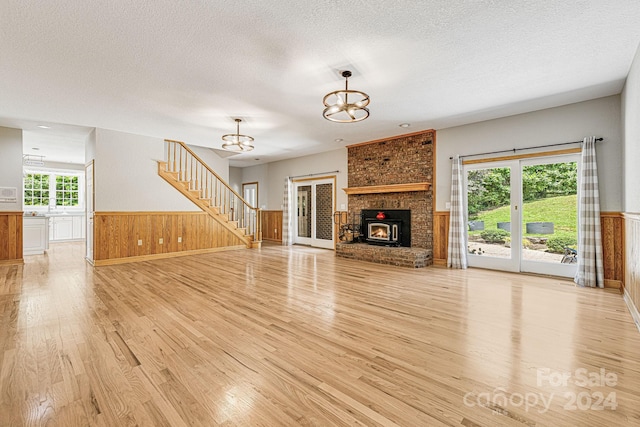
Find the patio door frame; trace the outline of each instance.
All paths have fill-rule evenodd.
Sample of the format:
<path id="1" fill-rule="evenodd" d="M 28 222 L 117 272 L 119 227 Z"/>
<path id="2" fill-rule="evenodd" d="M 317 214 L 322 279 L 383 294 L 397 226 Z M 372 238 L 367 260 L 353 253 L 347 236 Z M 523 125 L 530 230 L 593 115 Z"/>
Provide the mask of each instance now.
<path id="1" fill-rule="evenodd" d="M 490 161 L 465 165 L 463 163 L 464 206 L 468 208 L 468 187 L 467 176 L 469 171 L 475 170 L 501 168 L 510 167 L 510 204 L 511 242 L 520 242 L 522 238 L 520 223 L 521 189 L 520 164 L 519 160 L 507 160 L 505 161 Z M 512 245 L 510 249 L 510 258 L 505 258 L 491 257 L 467 253 L 469 267 L 474 267 L 513 272 L 520 272 L 521 245 Z M 468 224 L 468 209 L 465 209 L 465 224 Z M 520 182 L 520 190 L 513 191 L 518 185 Z"/>
<path id="2" fill-rule="evenodd" d="M 469 164 L 463 164 L 463 179 L 465 203 L 466 208 L 468 191 L 467 172 L 471 170 L 507 167 L 511 168 L 510 179 L 511 198 L 511 248 L 510 258 L 504 258 L 490 257 L 468 253 L 468 266 L 513 272 L 523 272 L 557 276 L 566 277 L 574 277 L 577 268 L 577 264 L 550 263 L 523 259 L 522 239 L 523 235 L 523 199 L 522 195 L 523 191 L 522 172 L 524 166 L 571 162 L 577 162 L 577 189 L 580 189 L 580 180 L 581 160 L 579 151 L 575 150 L 570 153 L 547 153 L 539 155 L 529 155 L 507 160 L 490 160 L 473 162 Z M 468 210 L 466 210 L 465 219 L 468 223 Z M 578 207 L 576 203 L 576 212 Z"/>
<path id="3" fill-rule="evenodd" d="M 300 244 L 329 249 L 334 249 L 336 239 L 335 224 L 332 222 L 331 239 L 320 239 L 316 238 L 316 222 L 317 216 L 316 209 L 317 205 L 316 200 L 316 185 L 327 184 L 332 184 L 332 192 L 331 190 L 332 199 L 331 203 L 332 207 L 330 220 L 332 221 L 332 216 L 336 209 L 336 176 L 324 176 L 315 178 L 299 179 L 292 180 L 293 187 L 292 208 L 293 216 L 292 214 L 293 244 Z M 311 221 L 311 237 L 303 237 L 299 236 L 298 211 L 298 187 L 311 186 L 311 191 L 308 196 L 312 203 L 308 215 L 308 220 Z"/>

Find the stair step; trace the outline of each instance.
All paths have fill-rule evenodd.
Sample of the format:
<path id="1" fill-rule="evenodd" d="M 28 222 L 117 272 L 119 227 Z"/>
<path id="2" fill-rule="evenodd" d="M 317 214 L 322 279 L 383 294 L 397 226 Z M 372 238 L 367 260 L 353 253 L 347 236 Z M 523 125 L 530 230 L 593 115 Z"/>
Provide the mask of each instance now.
<path id="1" fill-rule="evenodd" d="M 183 194 L 220 223 L 229 231 L 245 242 L 248 248 L 260 248 L 261 242 L 256 240 L 254 236 L 247 234 L 247 227 L 239 228 L 239 220 L 231 220 L 234 216 L 234 207 L 226 206 L 213 206 L 214 203 L 218 204 L 221 200 L 217 197 L 215 201 L 208 197 L 201 197 L 211 194 L 201 189 L 191 189 L 196 182 L 179 179 L 184 175 L 181 171 L 171 171 L 167 170 L 170 165 L 165 161 L 158 161 L 158 174 Z"/>

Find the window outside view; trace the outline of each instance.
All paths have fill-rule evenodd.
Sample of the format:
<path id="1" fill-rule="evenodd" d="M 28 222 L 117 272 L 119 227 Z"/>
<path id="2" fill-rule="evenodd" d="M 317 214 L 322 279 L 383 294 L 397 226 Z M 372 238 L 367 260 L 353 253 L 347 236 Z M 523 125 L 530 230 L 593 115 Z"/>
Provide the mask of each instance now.
<path id="1" fill-rule="evenodd" d="M 79 179 L 79 175 L 70 175 L 50 173 L 27 172 L 24 176 L 24 206 L 57 207 L 77 207 L 81 206 L 80 200 Z"/>
<path id="2" fill-rule="evenodd" d="M 571 162 L 522 166 L 522 196 L 523 200 L 522 213 L 522 259 L 533 261 L 574 263 L 577 244 L 577 162 Z M 508 166 L 484 169 L 468 170 L 467 175 L 468 232 L 468 249 L 470 254 L 504 258 L 509 258 L 511 253 L 510 248 L 513 243 L 511 239 L 511 170 Z"/>

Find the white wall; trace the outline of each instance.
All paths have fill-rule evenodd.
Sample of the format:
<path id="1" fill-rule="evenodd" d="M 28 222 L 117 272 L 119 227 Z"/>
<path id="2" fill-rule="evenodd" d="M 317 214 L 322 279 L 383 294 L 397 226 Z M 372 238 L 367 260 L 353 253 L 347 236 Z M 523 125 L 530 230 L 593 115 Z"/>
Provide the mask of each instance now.
<path id="1" fill-rule="evenodd" d="M 228 160 L 222 158 L 217 155 L 212 149 L 204 147 L 198 146 L 189 145 L 187 146 L 221 178 L 228 183 L 229 181 L 229 169 Z"/>
<path id="2" fill-rule="evenodd" d="M 638 163 L 640 159 L 640 45 L 632 64 L 622 95 L 622 115 L 624 142 L 624 201 L 623 208 L 625 212 L 640 213 L 640 190 L 637 189 L 640 182 L 640 167 Z"/>
<path id="3" fill-rule="evenodd" d="M 96 129 L 95 152 L 95 211 L 199 211 L 197 207 L 157 174 L 157 160 L 163 160 L 165 147 L 163 139 L 137 135 L 102 129 Z"/>
<path id="4" fill-rule="evenodd" d="M 44 161 L 44 168 L 50 169 L 72 171 L 84 171 L 85 167 L 84 164 L 73 163 L 57 162 Z M 39 167 L 34 168 L 39 170 Z"/>
<path id="5" fill-rule="evenodd" d="M 455 154 L 464 155 L 491 151 L 504 150 L 573 141 L 580 141 L 586 136 L 596 135 L 605 139 L 596 145 L 597 149 L 601 205 L 601 211 L 622 211 L 623 205 L 622 175 L 623 145 L 621 131 L 621 99 L 618 95 L 497 119 L 437 131 L 436 160 L 436 210 L 446 210 L 445 205 L 450 199 L 451 169 L 449 157 Z M 640 182 L 640 170 L 636 170 L 635 182 Z M 636 123 L 639 117 L 636 113 Z"/>
<path id="6" fill-rule="evenodd" d="M 269 186 L 270 172 L 269 174 L 270 164 L 263 164 L 244 168 L 242 171 L 242 176 L 238 191 L 243 197 L 242 184 L 256 182 L 258 183 L 258 207 L 265 210 L 269 204 Z"/>
<path id="7" fill-rule="evenodd" d="M 234 190 L 240 194 L 242 186 L 243 168 L 233 167 L 229 167 L 229 179 L 228 183 Z"/>
<path id="8" fill-rule="evenodd" d="M 90 161 L 95 159 L 96 143 L 96 129 L 94 128 L 89 134 L 85 142 L 85 162 L 88 164 Z"/>
<path id="9" fill-rule="evenodd" d="M 260 165 L 244 168 L 242 170 L 241 182 L 259 182 L 259 207 L 269 210 L 281 210 L 283 206 L 284 185 L 285 177 L 292 176 L 315 174 L 338 170 L 340 172 L 327 175 L 336 175 L 336 203 L 337 209 L 341 210 L 347 206 L 347 197 L 342 189 L 347 187 L 347 148 L 342 148 L 332 151 Z"/>
<path id="10" fill-rule="evenodd" d="M 23 184 L 22 161 L 23 149 L 22 130 L 12 128 L 0 127 L 0 187 L 17 188 L 17 197 L 16 202 L 6 203 L 0 202 L 0 211 L 23 211 Z"/>

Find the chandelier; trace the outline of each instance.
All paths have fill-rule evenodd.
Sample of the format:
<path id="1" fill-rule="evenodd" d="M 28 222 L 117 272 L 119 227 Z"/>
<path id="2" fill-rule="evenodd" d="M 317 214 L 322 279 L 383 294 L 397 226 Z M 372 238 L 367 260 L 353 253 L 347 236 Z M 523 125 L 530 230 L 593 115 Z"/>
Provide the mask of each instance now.
<path id="1" fill-rule="evenodd" d="M 323 112 L 323 116 L 328 120 L 341 123 L 357 122 L 366 119 L 369 115 L 369 111 L 366 107 L 370 101 L 369 96 L 364 92 L 348 89 L 348 78 L 352 76 L 351 71 L 345 70 L 341 74 L 345 79 L 345 89 L 334 91 L 329 93 L 323 98 L 323 102 L 326 107 Z"/>
<path id="2" fill-rule="evenodd" d="M 222 136 L 222 140 L 225 141 L 222 146 L 223 149 L 231 151 L 240 152 L 247 152 L 252 150 L 255 148 L 252 144 L 254 138 L 250 136 L 239 134 L 239 125 L 242 120 L 236 117 L 235 121 L 237 125 L 237 129 L 235 134 L 226 134 Z"/>

